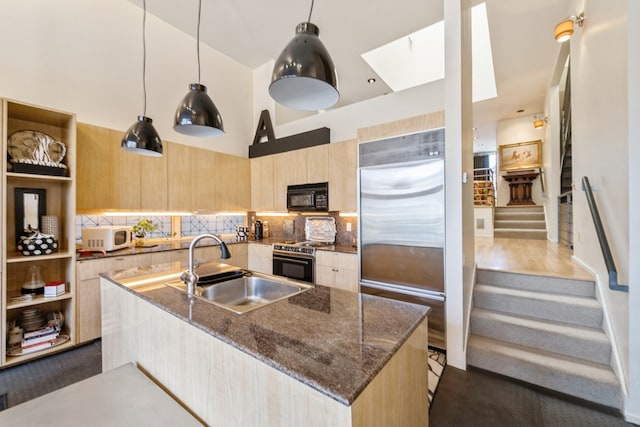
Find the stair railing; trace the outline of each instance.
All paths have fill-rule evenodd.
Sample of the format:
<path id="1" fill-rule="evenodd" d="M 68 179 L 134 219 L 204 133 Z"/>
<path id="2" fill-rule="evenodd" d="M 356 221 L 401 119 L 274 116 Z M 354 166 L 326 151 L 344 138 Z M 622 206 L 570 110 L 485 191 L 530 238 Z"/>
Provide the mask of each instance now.
<path id="1" fill-rule="evenodd" d="M 628 285 L 618 284 L 617 275 L 617 271 L 602 222 L 599 213 L 592 191 L 591 186 L 587 177 L 583 175 L 582 182 L 582 188 L 585 192 L 588 204 L 593 218 L 594 224 L 604 258 L 609 277 L 609 287 L 611 290 L 627 292 L 629 291 Z"/>

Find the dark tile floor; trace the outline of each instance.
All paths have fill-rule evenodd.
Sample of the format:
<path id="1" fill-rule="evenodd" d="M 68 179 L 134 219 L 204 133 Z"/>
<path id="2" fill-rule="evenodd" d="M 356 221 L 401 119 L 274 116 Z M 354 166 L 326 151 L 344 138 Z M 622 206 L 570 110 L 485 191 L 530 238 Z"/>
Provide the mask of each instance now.
<path id="1" fill-rule="evenodd" d="M 441 379 L 430 410 L 430 427 L 561 427 L 602 427 L 633 426 L 625 422 L 620 416 L 605 408 L 596 408 L 549 394 L 538 389 L 489 373 L 472 368 L 465 371 L 447 366 Z M 0 371 L 0 410 L 20 403 L 97 374 L 101 371 L 101 342 L 97 341 L 75 349 Z"/>
<path id="2" fill-rule="evenodd" d="M 557 395 L 471 367 L 466 371 L 447 366 L 441 379 L 430 410 L 430 427 L 550 427 L 602 427 L 633 426 L 634 424 L 625 422 L 621 415 L 608 408 L 595 407 L 584 402 L 572 401 L 567 397 Z"/>

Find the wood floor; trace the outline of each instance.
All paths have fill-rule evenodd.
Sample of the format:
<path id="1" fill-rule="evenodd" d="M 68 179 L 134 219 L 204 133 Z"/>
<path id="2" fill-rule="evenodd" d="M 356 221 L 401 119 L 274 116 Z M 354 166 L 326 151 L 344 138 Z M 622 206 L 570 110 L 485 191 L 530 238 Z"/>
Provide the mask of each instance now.
<path id="1" fill-rule="evenodd" d="M 562 245 L 545 240 L 513 239 L 507 239 L 475 237 L 475 250 L 476 262 L 479 268 L 530 274 L 535 274 L 560 277 L 593 280 L 592 275 L 572 259 L 572 253 L 569 249 Z"/>

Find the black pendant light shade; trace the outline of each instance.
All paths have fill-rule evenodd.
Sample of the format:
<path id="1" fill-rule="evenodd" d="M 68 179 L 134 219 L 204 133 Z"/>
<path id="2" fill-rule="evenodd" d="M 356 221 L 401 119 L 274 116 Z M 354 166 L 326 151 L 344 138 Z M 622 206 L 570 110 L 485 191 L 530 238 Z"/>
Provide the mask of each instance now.
<path id="1" fill-rule="evenodd" d="M 152 124 L 152 119 L 143 115 L 139 115 L 137 120 L 126 132 L 123 137 L 121 144 L 121 148 L 143 155 L 153 156 L 162 157 L 163 149 L 162 142 L 158 133 Z"/>
<path id="2" fill-rule="evenodd" d="M 337 87 L 337 77 L 334 64 L 327 50 L 319 38 L 319 30 L 317 26 L 309 22 L 297 24 L 295 36 L 287 45 L 275 63 L 269 90 L 270 96 L 277 102 L 289 108 L 298 110 L 315 111 L 328 108 L 336 104 L 339 99 L 339 93 Z"/>
<path id="3" fill-rule="evenodd" d="M 137 121 L 124 133 L 121 143 L 121 148 L 139 154 L 158 157 L 162 156 L 163 150 L 162 142 L 157 131 L 152 124 L 152 119 L 146 116 L 147 97 L 146 84 L 146 15 L 147 11 L 146 6 L 146 0 L 143 0 L 142 40 L 143 53 L 142 70 L 142 80 L 144 105 L 143 114 L 138 116 Z"/>
<path id="4" fill-rule="evenodd" d="M 174 124 L 174 130 L 180 133 L 192 136 L 201 137 L 212 137 L 219 136 L 224 134 L 224 130 L 222 118 L 217 108 L 211 98 L 207 95 L 205 86 L 197 83 L 193 83 L 189 85 L 190 90 L 183 99 L 176 109 Z"/>

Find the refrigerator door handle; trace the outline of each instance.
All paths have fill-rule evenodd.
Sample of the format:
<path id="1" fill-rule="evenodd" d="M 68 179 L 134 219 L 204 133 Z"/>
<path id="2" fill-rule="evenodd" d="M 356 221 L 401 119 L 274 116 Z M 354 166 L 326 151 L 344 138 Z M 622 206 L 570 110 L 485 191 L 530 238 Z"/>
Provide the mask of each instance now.
<path id="1" fill-rule="evenodd" d="M 400 285 L 396 285 L 390 286 L 387 284 L 380 283 L 372 281 L 361 281 L 360 284 L 361 287 L 367 287 L 396 293 L 409 295 L 417 297 L 426 298 L 441 301 L 445 301 L 447 296 L 443 293 L 435 291 L 426 291 L 428 290 L 421 291 L 414 287 L 409 287 Z"/>

